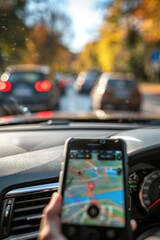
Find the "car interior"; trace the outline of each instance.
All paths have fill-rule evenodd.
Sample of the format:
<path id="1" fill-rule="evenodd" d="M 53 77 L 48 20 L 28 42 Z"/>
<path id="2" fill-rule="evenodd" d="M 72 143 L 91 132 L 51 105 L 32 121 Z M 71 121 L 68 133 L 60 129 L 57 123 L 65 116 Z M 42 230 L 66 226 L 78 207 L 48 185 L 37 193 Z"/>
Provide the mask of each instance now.
<path id="1" fill-rule="evenodd" d="M 64 156 L 63 155 L 63 149 L 65 140 L 69 137 L 91 137 L 114 138 L 121 138 L 125 140 L 127 144 L 127 150 L 129 169 L 129 185 L 130 211 L 131 217 L 137 221 L 138 227 L 134 234 L 136 240 L 142 239 L 153 234 L 159 234 L 160 225 L 159 218 L 159 183 L 160 179 L 159 160 L 159 143 L 160 139 L 159 128 L 155 127 L 146 127 L 142 124 L 129 124 L 125 123 L 121 124 L 93 123 L 73 123 L 64 125 L 51 126 L 43 123 L 37 124 L 14 126 L 2 126 L 0 132 L 0 143 L 1 148 L 0 155 L 1 159 L 0 164 L 0 203 L 1 207 L 0 218 L 0 239 L 36 239 L 38 234 L 40 221 L 44 207 L 46 206 L 53 192 L 58 190 L 59 182 L 59 174 Z"/>
<path id="2" fill-rule="evenodd" d="M 67 138 L 77 137 L 111 139 L 122 139 L 126 142 L 128 163 L 129 210 L 130 218 L 137 222 L 137 229 L 132 232 L 133 240 L 143 240 L 151 236 L 160 237 L 160 93 L 160 0 L 155 0 L 49 0 L 0 0 L 0 240 L 36 240 L 39 235 L 40 222 L 43 216 L 43 211 L 49 202 L 53 193 L 59 190 L 59 177 L 64 159 L 64 145 Z M 128 74 L 134 76 L 134 84 L 126 84 L 118 83 L 117 78 L 111 78 L 110 92 L 106 90 L 106 85 L 98 88 L 98 80 L 109 73 Z M 49 76 L 37 77 L 33 79 L 32 74 L 24 78 L 24 70 L 28 66 L 49 69 Z M 15 67 L 23 65 L 21 78 L 15 77 L 15 81 L 9 82 L 9 66 Z M 98 71 L 97 79 L 87 81 L 84 86 L 86 73 L 91 73 L 92 77 Z M 94 99 L 95 108 L 92 104 L 91 97 L 94 87 L 96 94 Z"/>

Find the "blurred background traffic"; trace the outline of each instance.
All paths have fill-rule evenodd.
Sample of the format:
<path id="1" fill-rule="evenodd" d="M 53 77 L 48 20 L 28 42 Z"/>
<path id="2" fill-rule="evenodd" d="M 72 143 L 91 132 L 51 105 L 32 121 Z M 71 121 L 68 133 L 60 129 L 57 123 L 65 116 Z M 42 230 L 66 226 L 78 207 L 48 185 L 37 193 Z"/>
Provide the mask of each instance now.
<path id="1" fill-rule="evenodd" d="M 17 114 L 21 113 L 28 114 L 34 112 L 40 111 L 89 112 L 94 110 L 117 111 L 129 111 L 151 113 L 160 113 L 159 103 L 160 97 L 160 0 L 84 0 L 64 0 L 60 1 L 52 0 L 32 0 L 24 1 L 0 0 L 0 112 L 0 116 Z"/>

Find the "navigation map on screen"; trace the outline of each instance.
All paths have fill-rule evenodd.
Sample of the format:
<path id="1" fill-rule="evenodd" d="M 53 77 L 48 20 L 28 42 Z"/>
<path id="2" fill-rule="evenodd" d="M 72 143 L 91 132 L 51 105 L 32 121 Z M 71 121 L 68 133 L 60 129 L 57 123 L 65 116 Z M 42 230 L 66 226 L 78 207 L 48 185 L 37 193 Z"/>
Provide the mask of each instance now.
<path id="1" fill-rule="evenodd" d="M 68 168 L 68 173 L 66 179 L 66 183 L 64 196 L 64 200 L 62 210 L 62 223 L 83 224 L 101 226 L 124 227 L 125 223 L 124 208 L 124 195 L 122 163 L 122 152 L 113 150 L 102 151 L 98 153 L 98 151 L 94 150 L 71 150 L 70 152 Z"/>

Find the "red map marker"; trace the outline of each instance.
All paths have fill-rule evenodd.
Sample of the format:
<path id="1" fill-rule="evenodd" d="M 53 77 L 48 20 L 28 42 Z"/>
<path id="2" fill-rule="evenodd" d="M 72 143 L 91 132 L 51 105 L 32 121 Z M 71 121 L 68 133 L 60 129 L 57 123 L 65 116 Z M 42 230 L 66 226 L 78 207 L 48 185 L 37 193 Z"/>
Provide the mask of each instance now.
<path id="1" fill-rule="evenodd" d="M 93 182 L 89 182 L 88 185 L 89 190 L 91 190 L 92 191 L 95 187 L 95 183 Z"/>

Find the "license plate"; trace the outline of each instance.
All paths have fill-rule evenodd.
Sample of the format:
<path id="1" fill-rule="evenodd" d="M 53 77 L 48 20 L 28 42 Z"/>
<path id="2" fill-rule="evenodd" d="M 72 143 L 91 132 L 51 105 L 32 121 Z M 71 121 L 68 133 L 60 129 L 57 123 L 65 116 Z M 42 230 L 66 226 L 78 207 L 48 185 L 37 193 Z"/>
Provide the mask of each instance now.
<path id="1" fill-rule="evenodd" d="M 14 89 L 13 94 L 14 95 L 17 97 L 30 97 L 34 94 L 33 93 L 32 89 L 28 88 L 28 86 L 24 85 L 26 86 L 21 85 L 23 86 L 18 86 Z"/>

